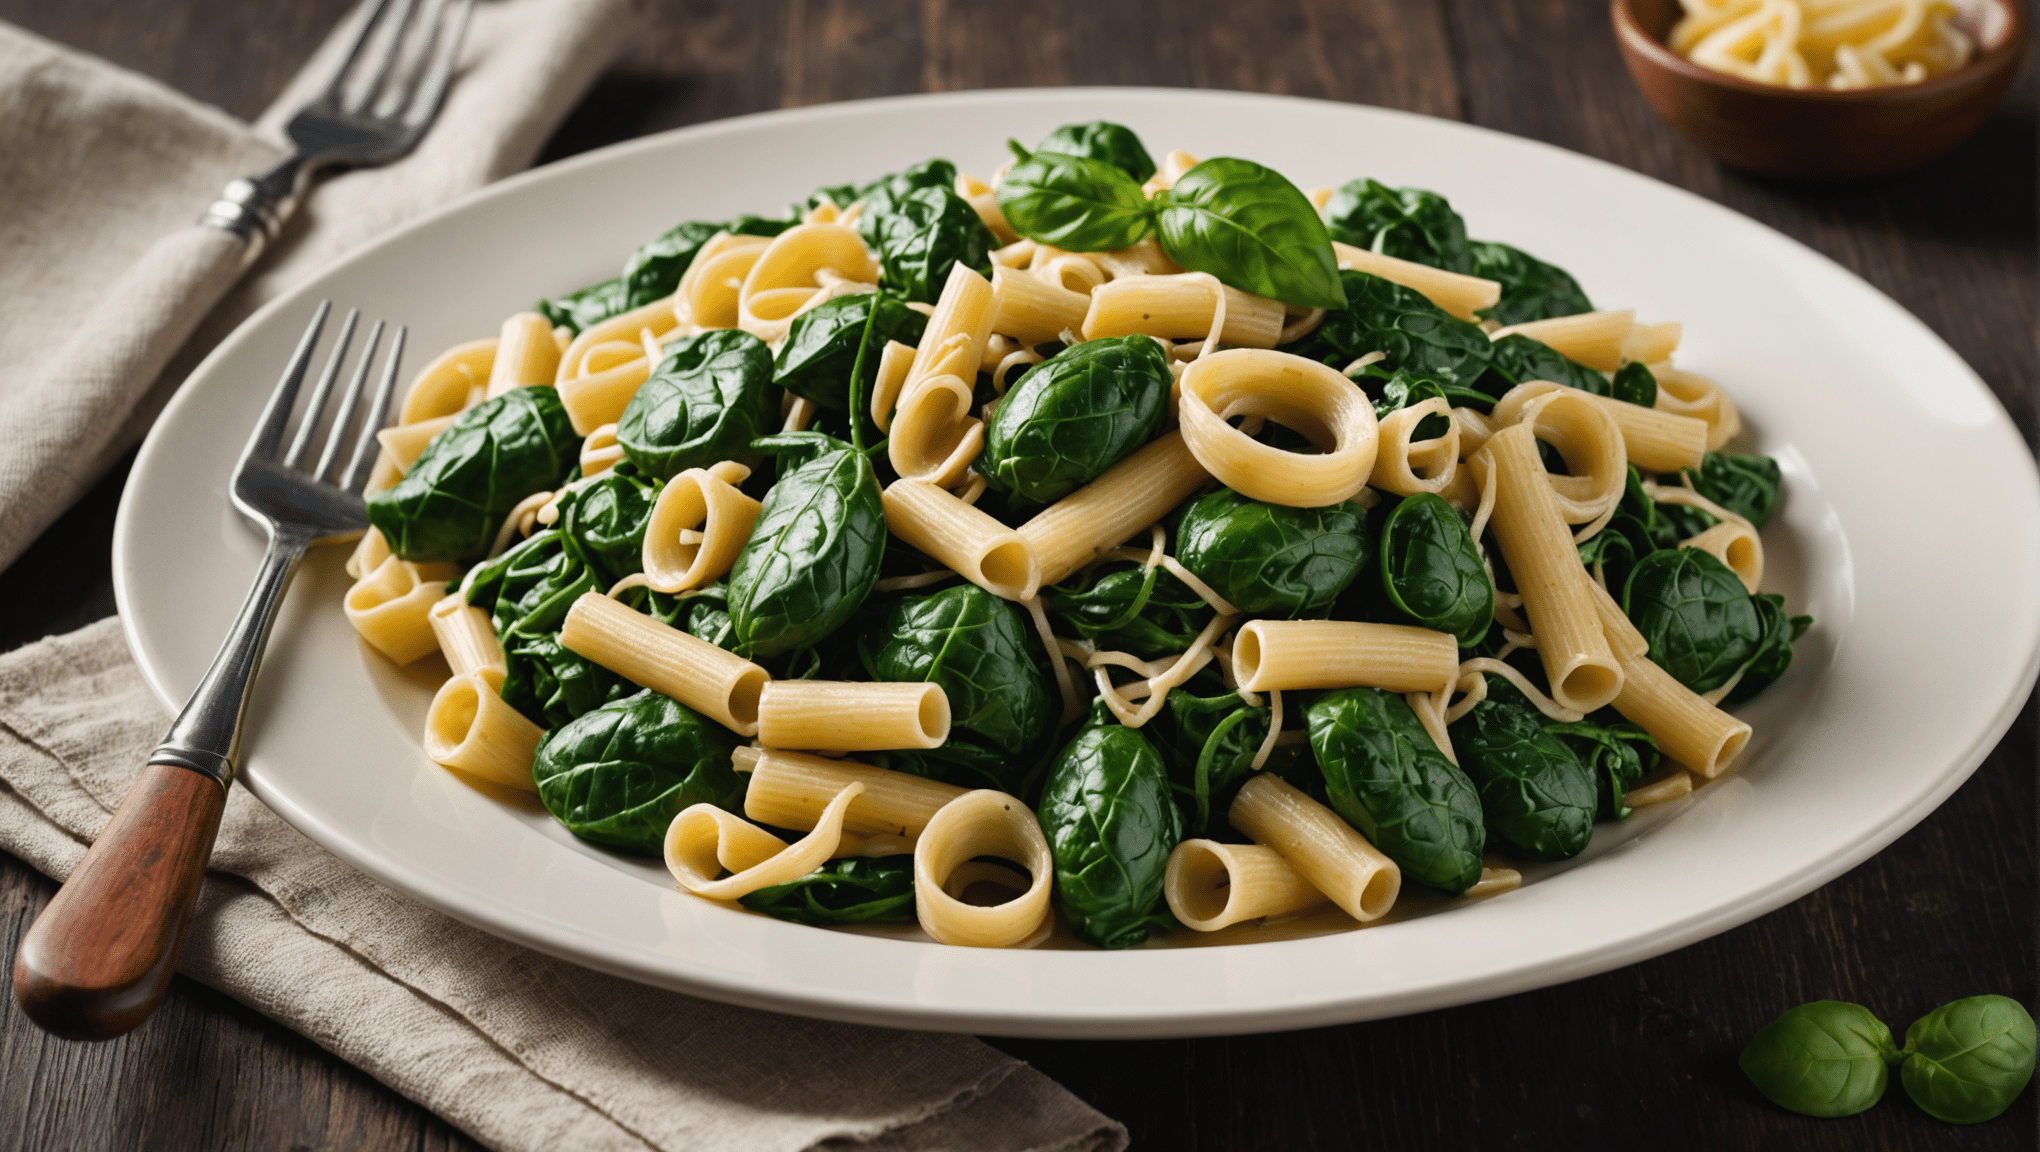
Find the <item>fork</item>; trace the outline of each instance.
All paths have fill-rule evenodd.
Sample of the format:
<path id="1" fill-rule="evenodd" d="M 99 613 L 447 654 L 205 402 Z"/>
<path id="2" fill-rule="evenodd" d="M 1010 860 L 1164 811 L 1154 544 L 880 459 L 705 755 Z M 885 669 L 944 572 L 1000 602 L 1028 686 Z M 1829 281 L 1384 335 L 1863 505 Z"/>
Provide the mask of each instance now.
<path id="1" fill-rule="evenodd" d="M 359 311 L 349 311 L 287 447 L 284 434 L 332 305 L 320 302 L 235 467 L 230 490 L 233 504 L 266 532 L 267 548 L 253 585 L 214 661 L 109 823 L 21 942 L 14 970 L 14 994 L 28 1015 L 49 1032 L 75 1039 L 110 1039 L 139 1025 L 162 999 L 184 939 L 238 760 L 240 731 L 261 657 L 285 591 L 310 546 L 356 538 L 368 527 L 362 493 L 389 408 L 407 331 L 396 328 L 383 371 L 347 460 L 341 460 L 385 325 L 377 320 L 339 400 L 315 463 L 305 464 L 357 329 Z"/>
<path id="2" fill-rule="evenodd" d="M 285 128 L 297 151 L 267 173 L 230 182 L 201 221 L 231 233 L 244 241 L 243 263 L 251 263 L 278 234 L 316 174 L 332 166 L 380 166 L 408 154 L 435 119 L 451 80 L 473 0 L 438 0 L 429 18 L 414 21 L 423 0 L 378 0 L 363 9 L 360 26 L 337 73 L 323 91 L 295 115 Z"/>

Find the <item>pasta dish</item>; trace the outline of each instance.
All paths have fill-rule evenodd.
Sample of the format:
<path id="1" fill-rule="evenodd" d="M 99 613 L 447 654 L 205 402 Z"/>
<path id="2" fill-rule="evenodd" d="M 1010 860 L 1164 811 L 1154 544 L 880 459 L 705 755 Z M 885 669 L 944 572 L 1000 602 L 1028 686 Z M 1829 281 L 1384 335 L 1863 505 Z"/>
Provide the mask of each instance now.
<path id="1" fill-rule="evenodd" d="M 1125 126 L 1065 125 L 983 183 L 942 160 L 811 193 L 780 215 L 682 223 L 638 248 L 618 275 L 508 318 L 495 336 L 450 348 L 418 373 L 382 443 L 344 609 L 365 642 L 399 665 L 441 654 L 451 672 L 430 706 L 423 743 L 430 759 L 463 776 L 530 792 L 575 836 L 620 851 L 662 856 L 681 890 L 807 925 L 911 921 L 942 944 L 1029 947 L 1058 929 L 1104 949 L 1328 909 L 1361 924 L 1386 915 L 1407 883 L 1448 898 L 1491 896 L 1521 882 L 1516 863 L 1575 857 L 1603 822 L 1684 794 L 1731 768 L 1752 730 L 1728 711 L 1784 676 L 1808 619 L 1760 588 L 1778 464 L 1728 450 L 1742 422 L 1722 388 L 1673 363 L 1682 328 L 1595 306 L 1568 272 L 1507 244 L 1478 240 L 1439 193 L 1363 180 L 1308 193 L 1251 160 L 1151 154 Z"/>

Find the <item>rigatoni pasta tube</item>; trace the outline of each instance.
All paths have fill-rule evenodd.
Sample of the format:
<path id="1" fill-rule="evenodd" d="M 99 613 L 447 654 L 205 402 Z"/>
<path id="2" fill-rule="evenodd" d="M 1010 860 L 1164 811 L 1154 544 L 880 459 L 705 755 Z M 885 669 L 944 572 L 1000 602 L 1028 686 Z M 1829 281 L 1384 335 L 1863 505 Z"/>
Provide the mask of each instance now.
<path id="1" fill-rule="evenodd" d="M 1171 431 L 1144 446 L 1089 483 L 1039 513 L 1016 530 L 1032 547 L 1040 565 L 1040 580 L 1042 584 L 1056 583 L 1090 562 L 1098 551 L 1120 544 L 1180 504 L 1210 477 L 1187 448 L 1181 431 Z"/>
<path id="2" fill-rule="evenodd" d="M 1512 334 L 1522 335 L 1546 344 L 1567 358 L 1601 371 L 1614 371 L 1622 365 L 1622 348 L 1634 325 L 1634 310 L 1619 310 L 1586 313 L 1527 322 L 1498 329 L 1490 335 L 1495 341 Z"/>
<path id="3" fill-rule="evenodd" d="M 453 676 L 441 686 L 428 708 L 423 744 L 429 760 L 505 787 L 536 791 L 531 769 L 536 748 L 546 732 L 499 698 L 496 686 L 478 675 Z"/>
<path id="4" fill-rule="evenodd" d="M 1209 336 L 1219 303 L 1210 278 L 1197 272 L 1172 275 L 1148 275 L 1120 278 L 1101 285 L 1091 292 L 1081 331 L 1084 339 L 1140 334 L 1176 339 Z M 1224 343 L 1247 348 L 1272 349 L 1279 341 L 1286 311 L 1281 302 L 1220 285 L 1225 299 L 1225 315 L 1218 339 Z"/>
<path id="5" fill-rule="evenodd" d="M 954 264 L 927 324 L 906 377 L 907 385 L 926 376 L 947 374 L 973 379 L 994 324 L 992 284 L 960 261 Z"/>
<path id="6" fill-rule="evenodd" d="M 1601 399 L 1581 390 L 1562 386 L 1554 388 L 1541 387 L 1548 382 L 1534 382 L 1511 389 L 1496 405 L 1491 418 L 1496 429 L 1523 423 L 1533 428 L 1535 437 L 1550 444 L 1565 462 L 1569 476 L 1543 473 L 1564 522 L 1571 524 L 1589 523 L 1609 514 L 1622 497 L 1628 475 L 1626 445 L 1618 424 Z"/>
<path id="7" fill-rule="evenodd" d="M 432 606 L 445 595 L 447 566 L 433 565 L 423 572 L 419 565 L 391 556 L 352 586 L 344 598 L 345 614 L 362 638 L 398 665 L 407 665 L 439 648 L 429 616 Z"/>
<path id="8" fill-rule="evenodd" d="M 1047 920 L 1054 861 L 1034 813 L 1015 797 L 992 789 L 965 793 L 939 810 L 920 835 L 914 854 L 916 902 L 921 927 L 939 943 L 979 947 L 1012 947 L 1031 939 Z M 944 886 L 959 867 L 978 856 L 993 856 L 1022 865 L 1032 877 L 1028 889 L 1015 899 L 992 906 L 969 905 L 949 894 Z"/>
<path id="9" fill-rule="evenodd" d="M 1586 574 L 1536 448 L 1531 425 L 1521 423 L 1495 432 L 1475 459 L 1485 462 L 1480 482 L 1495 493 L 1491 523 L 1534 630 L 1553 697 L 1560 705 L 1586 714 L 1613 701 L 1622 688 L 1623 669 L 1610 649 L 1589 588 L 1593 581 Z"/>
<path id="10" fill-rule="evenodd" d="M 560 634 L 560 643 L 574 652 L 638 684 L 671 697 L 743 736 L 757 735 L 759 696 L 771 676 L 758 665 L 653 619 L 597 592 L 584 593 L 569 610 Z"/>
<path id="11" fill-rule="evenodd" d="M 1327 506 L 1349 499 L 1366 485 L 1376 459 L 1377 424 L 1371 402 L 1358 386 L 1330 366 L 1303 357 L 1264 349 L 1236 348 L 1193 361 L 1180 376 L 1179 419 L 1184 440 L 1202 467 L 1229 487 L 1256 500 L 1299 507 Z M 1308 455 L 1261 444 L 1227 422 L 1241 415 L 1266 417 L 1300 434 L 1321 451 Z"/>
<path id="12" fill-rule="evenodd" d="M 1399 693 L 1442 691 L 1451 681 L 1459 665 L 1457 641 L 1451 635 L 1416 626 L 1329 620 L 1280 620 L 1258 619 L 1241 626 L 1234 640 L 1232 652 L 1234 675 L 1247 691 L 1373 687 Z"/>
<path id="13" fill-rule="evenodd" d="M 554 384 L 562 351 L 554 339 L 552 326 L 545 318 L 534 312 L 521 312 L 505 320 L 501 328 L 487 388 L 488 399 L 499 396 L 517 387 Z"/>
<path id="14" fill-rule="evenodd" d="M 992 276 L 993 306 L 992 331 L 1014 337 L 1023 344 L 1031 345 L 1057 339 L 1064 330 L 1075 330 L 1082 325 L 1090 304 L 1089 297 L 1027 272 L 1005 267 L 994 267 Z"/>
<path id="15" fill-rule="evenodd" d="M 1443 310 L 1468 323 L 1479 323 L 1478 310 L 1492 307 L 1499 302 L 1501 285 L 1495 281 L 1449 271 L 1377 253 L 1335 241 L 1331 245 L 1340 268 L 1361 271 L 1417 291 Z"/>
<path id="16" fill-rule="evenodd" d="M 472 393 L 485 390 L 491 373 L 498 340 L 491 338 L 457 345 L 443 353 L 419 372 L 405 396 L 398 418 L 400 425 L 454 415 L 469 405 Z"/>
<path id="17" fill-rule="evenodd" d="M 862 784 L 852 783 L 843 787 L 824 809 L 810 833 L 792 845 L 714 805 L 702 802 L 681 811 L 669 826 L 663 846 L 668 870 L 683 889 L 711 899 L 735 900 L 756 890 L 792 881 L 813 872 L 837 852 L 841 839 L 841 824 L 848 807 L 863 790 Z M 734 874 L 721 878 L 724 869 Z"/>
<path id="18" fill-rule="evenodd" d="M 647 520 L 641 562 L 649 587 L 668 594 L 699 588 L 726 575 L 751 534 L 763 505 L 735 488 L 750 474 L 747 466 L 725 460 L 706 469 L 688 469 L 673 478 L 662 489 Z"/>
<path id="19" fill-rule="evenodd" d="M 1755 593 L 1761 581 L 1765 562 L 1761 540 L 1754 528 L 1746 522 L 1724 521 L 1710 527 L 1680 543 L 1679 547 L 1699 549 L 1713 555 L 1734 571 L 1749 592 Z"/>
<path id="20" fill-rule="evenodd" d="M 1689 689 L 1647 657 L 1622 655 L 1621 660 L 1625 678 L 1621 692 L 1612 701 L 1617 712 L 1646 729 L 1667 756 L 1706 778 L 1714 778 L 1727 768 L 1746 746 L 1752 731 L 1750 724 L 1731 716 Z"/>
<path id="21" fill-rule="evenodd" d="M 1404 497 L 1421 492 L 1442 493 L 1452 486 L 1460 456 L 1460 426 L 1446 400 L 1435 396 L 1390 413 L 1379 421 L 1376 456 L 1370 475 L 1370 485 Z M 1449 427 L 1443 436 L 1412 442 L 1427 417 L 1443 418 Z"/>
<path id="22" fill-rule="evenodd" d="M 1621 433 L 1627 460 L 1643 470 L 1655 472 L 1674 472 L 1687 468 L 1698 469 L 1707 450 L 1708 426 L 1703 420 L 1658 408 L 1647 408 L 1610 397 L 1594 395 L 1592 401 L 1610 416 Z M 1501 425 L 1514 423 L 1521 404 L 1567 386 L 1549 381 L 1529 381 L 1515 387 L 1495 406 L 1494 423 Z"/>
<path id="23" fill-rule="evenodd" d="M 566 409 L 576 434 L 586 437 L 602 426 L 617 423 L 640 387 L 648 378 L 654 367 L 648 358 L 640 356 L 603 370 L 562 380 L 556 386 L 562 404 Z"/>
<path id="24" fill-rule="evenodd" d="M 1363 922 L 1378 918 L 1392 908 L 1400 888 L 1400 868 L 1340 816 L 1271 773 L 1262 773 L 1249 780 L 1240 790 L 1227 814 L 1230 824 L 1259 843 L 1275 848 L 1300 875 L 1348 914 Z"/>
<path id="25" fill-rule="evenodd" d="M 951 722 L 950 704 L 942 687 L 931 682 L 868 682 L 797 679 L 770 681 L 762 687 L 758 705 L 758 740 L 769 748 L 818 749 L 847 752 L 940 747 L 947 739 Z"/>
<path id="26" fill-rule="evenodd" d="M 1201 932 L 1212 932 L 1242 921 L 1301 911 L 1327 902 L 1329 898 L 1301 875 L 1277 849 L 1259 844 L 1227 844 L 1205 839 L 1190 839 L 1178 844 L 1168 859 L 1163 888 L 1170 911 L 1186 926 Z"/>
<path id="27" fill-rule="evenodd" d="M 944 373 L 911 379 L 902 391 L 887 442 L 889 462 L 902 477 L 944 486 L 957 483 L 982 450 L 985 435 L 983 421 L 969 415 L 973 397 L 971 381 L 959 375 Z"/>
<path id="28" fill-rule="evenodd" d="M 507 660 L 488 613 L 468 603 L 464 595 L 457 591 L 440 598 L 430 609 L 429 620 L 440 649 L 455 676 L 475 675 L 487 680 L 498 692 L 507 673 Z"/>
<path id="29" fill-rule="evenodd" d="M 887 526 L 892 534 L 990 592 L 1007 600 L 1024 601 L 1034 596 L 1041 583 L 1041 565 L 1028 538 L 944 489 L 921 481 L 901 479 L 884 490 L 883 497 Z"/>
<path id="30" fill-rule="evenodd" d="M 380 429 L 375 434 L 382 451 L 378 464 L 385 458 L 399 476 L 407 473 L 432 440 L 458 418 L 455 414 Z"/>
<path id="31" fill-rule="evenodd" d="M 856 762 L 776 749 L 738 747 L 733 758 L 736 769 L 750 772 L 744 811 L 751 819 L 777 827 L 802 830 L 814 827 L 827 803 L 853 781 L 864 788 L 845 812 L 843 831 L 867 836 L 890 835 L 917 838 L 941 808 L 968 790 L 912 774 L 874 767 Z"/>

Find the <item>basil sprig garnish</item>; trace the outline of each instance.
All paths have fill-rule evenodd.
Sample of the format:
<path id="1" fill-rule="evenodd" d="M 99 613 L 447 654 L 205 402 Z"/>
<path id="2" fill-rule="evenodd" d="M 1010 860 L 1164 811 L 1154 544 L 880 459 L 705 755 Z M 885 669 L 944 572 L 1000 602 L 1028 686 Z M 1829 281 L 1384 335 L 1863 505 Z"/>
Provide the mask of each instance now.
<path id="1" fill-rule="evenodd" d="M 2036 1023 L 2021 1004 L 2006 997 L 1984 994 L 1942 1005 L 1911 1025 L 1903 1049 L 1894 1044 L 1890 1030 L 1863 1006 L 1837 1001 L 1816 1001 L 1791 1009 L 1758 1033 L 1740 1055 L 1739 1066 L 1764 1095 L 1788 1110 L 1821 1117 L 1851 1116 L 1876 1104 L 1886 1090 L 1894 1066 L 1908 1095 L 1927 1113 L 1950 1123 L 1975 1123 L 1992 1119 L 2009 1107 L 2031 1079 L 2035 1065 Z"/>
<path id="2" fill-rule="evenodd" d="M 1103 160 L 1039 151 L 1007 172 L 998 189 L 998 203 L 1009 224 L 1024 237 L 1070 251 L 1109 251 L 1126 248 L 1146 237 L 1155 225 L 1150 208 L 1140 186 L 1125 170 Z"/>

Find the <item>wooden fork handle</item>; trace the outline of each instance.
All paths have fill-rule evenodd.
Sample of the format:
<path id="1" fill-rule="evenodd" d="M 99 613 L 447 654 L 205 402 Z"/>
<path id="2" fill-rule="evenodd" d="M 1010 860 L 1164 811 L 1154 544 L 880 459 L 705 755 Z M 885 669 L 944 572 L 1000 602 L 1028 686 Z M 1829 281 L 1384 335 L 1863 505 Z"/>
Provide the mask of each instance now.
<path id="1" fill-rule="evenodd" d="M 71 1039 L 109 1039 L 131 1030 L 149 1016 L 165 993 L 187 932 L 224 807 L 226 787 L 203 773 L 172 764 L 147 764 L 110 822 L 22 940 L 14 967 L 14 991 L 21 1008 L 43 1029 Z"/>

